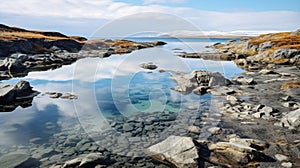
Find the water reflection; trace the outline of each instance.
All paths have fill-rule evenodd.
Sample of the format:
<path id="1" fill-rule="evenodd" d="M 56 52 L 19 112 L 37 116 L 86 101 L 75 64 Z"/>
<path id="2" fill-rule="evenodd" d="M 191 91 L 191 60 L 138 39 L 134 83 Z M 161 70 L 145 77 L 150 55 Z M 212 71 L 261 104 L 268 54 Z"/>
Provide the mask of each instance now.
<path id="1" fill-rule="evenodd" d="M 31 72 L 25 78 L 16 78 L 1 82 L 6 83 L 16 83 L 19 79 L 27 80 L 41 94 L 34 98 L 31 107 L 23 108 L 19 107 L 11 113 L 0 113 L 0 120 L 0 155 L 13 151 L 20 151 L 29 153 L 37 157 L 36 152 L 41 149 L 57 148 L 55 152 L 45 154 L 39 159 L 50 158 L 55 155 L 59 155 L 63 159 L 89 151 L 98 151 L 101 146 L 117 153 L 124 154 L 132 149 L 121 150 L 118 138 L 132 138 L 144 144 L 129 141 L 133 148 L 143 148 L 159 140 L 156 135 L 164 139 L 167 135 L 178 133 L 182 134 L 186 133 L 187 127 L 196 123 L 200 123 L 201 114 L 209 108 L 210 95 L 199 96 L 194 94 L 183 95 L 171 89 L 177 84 L 169 78 L 172 74 L 167 72 L 162 73 L 158 70 L 167 70 L 182 71 L 188 73 L 197 69 L 218 71 L 230 77 L 242 71 L 231 62 L 210 61 L 199 59 L 188 59 L 177 57 L 172 49 L 176 47 L 186 49 L 183 44 L 170 42 L 167 46 L 135 51 L 130 54 L 116 55 L 106 58 L 87 58 L 79 60 L 74 64 L 63 66 L 62 68 L 43 72 Z M 44 92 L 50 92 L 73 93 L 79 97 L 75 100 L 51 99 Z M 156 64 L 159 68 L 153 71 L 142 69 L 139 64 L 149 62 Z M 96 148 L 92 145 L 88 148 L 83 147 L 85 143 L 91 143 L 90 138 L 97 142 Z M 128 123 L 134 123 L 134 131 L 128 131 L 131 127 L 122 127 Z M 206 43 L 199 42 L 192 44 L 203 49 Z M 137 130 L 136 124 L 143 124 L 142 130 Z M 82 147 L 76 144 L 83 144 Z M 52 160 L 48 159 L 45 163 Z"/>

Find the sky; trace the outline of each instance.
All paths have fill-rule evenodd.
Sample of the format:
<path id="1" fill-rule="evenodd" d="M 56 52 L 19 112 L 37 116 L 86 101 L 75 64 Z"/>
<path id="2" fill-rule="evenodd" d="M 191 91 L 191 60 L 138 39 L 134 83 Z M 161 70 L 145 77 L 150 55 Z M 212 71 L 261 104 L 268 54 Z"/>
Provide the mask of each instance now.
<path id="1" fill-rule="evenodd" d="M 130 29 L 133 27 L 139 27 L 141 23 L 140 20 L 131 18 L 141 18 L 152 23 L 155 30 L 161 33 L 168 31 L 184 30 L 215 31 L 222 31 L 226 32 L 231 31 L 293 31 L 300 28 L 300 0 L 42 0 L 1 0 L 0 7 L 0 17 L 1 23 L 13 26 L 22 27 L 27 29 L 59 31 L 68 35 L 81 35 L 87 37 L 91 37 L 98 31 L 104 27 L 112 32 L 122 31 L 123 28 Z M 185 23 L 190 24 L 189 26 L 176 26 Z M 161 16 L 166 16 L 169 20 L 162 22 L 160 21 L 166 18 Z M 148 15 L 144 12 L 152 12 L 154 15 Z M 173 27 L 168 30 L 166 27 L 171 27 L 170 22 Z M 197 28 L 190 29 L 191 25 Z M 163 28 L 160 31 L 157 27 Z M 149 31 L 150 29 L 144 29 Z"/>

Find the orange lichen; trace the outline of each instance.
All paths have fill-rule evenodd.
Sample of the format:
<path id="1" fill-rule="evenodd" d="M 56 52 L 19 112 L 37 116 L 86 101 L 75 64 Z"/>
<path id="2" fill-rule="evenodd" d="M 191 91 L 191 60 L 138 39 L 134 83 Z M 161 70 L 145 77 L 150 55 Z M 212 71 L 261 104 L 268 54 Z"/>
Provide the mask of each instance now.
<path id="1" fill-rule="evenodd" d="M 282 85 L 281 88 L 283 90 L 290 88 L 300 88 L 300 82 L 298 81 L 289 81 L 291 82 L 287 82 Z"/>

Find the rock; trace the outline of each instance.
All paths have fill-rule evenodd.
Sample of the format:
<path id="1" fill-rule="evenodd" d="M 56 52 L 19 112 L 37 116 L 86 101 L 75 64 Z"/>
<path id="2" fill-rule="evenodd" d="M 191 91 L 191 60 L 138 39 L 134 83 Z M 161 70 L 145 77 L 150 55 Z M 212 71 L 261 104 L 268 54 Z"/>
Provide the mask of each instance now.
<path id="1" fill-rule="evenodd" d="M 270 74 L 277 74 L 277 73 L 271 70 L 265 69 L 263 69 L 261 70 L 257 73 L 265 75 Z"/>
<path id="2" fill-rule="evenodd" d="M 256 159 L 259 155 L 259 153 L 253 148 L 243 145 L 235 143 L 227 142 L 219 142 L 215 144 L 210 144 L 208 147 L 211 152 L 210 161 L 216 164 L 222 165 L 228 167 L 244 166 L 248 164 L 250 162 Z"/>
<path id="3" fill-rule="evenodd" d="M 251 115 L 255 118 L 261 118 L 266 114 L 263 112 L 257 112 L 255 113 L 254 113 Z"/>
<path id="4" fill-rule="evenodd" d="M 32 158 L 27 154 L 21 153 L 12 152 L 4 155 L 0 157 L 0 163 L 1 167 L 6 168 L 26 167 L 37 167 L 39 166 L 39 162 L 36 160 Z"/>
<path id="5" fill-rule="evenodd" d="M 81 155 L 76 158 L 65 162 L 62 168 L 71 168 L 76 167 L 81 168 L 94 167 L 97 165 L 108 165 L 114 163 L 115 161 L 105 156 L 101 153 L 89 153 L 91 154 L 87 154 Z"/>
<path id="6" fill-rule="evenodd" d="M 200 86 L 196 88 L 193 90 L 193 94 L 194 93 L 198 95 L 201 95 L 206 94 L 208 89 L 210 88 L 206 86 Z"/>
<path id="7" fill-rule="evenodd" d="M 265 114 L 270 114 L 275 111 L 274 110 L 273 108 L 268 106 L 264 106 L 261 110 L 261 111 L 267 113 Z"/>
<path id="8" fill-rule="evenodd" d="M 226 98 L 226 99 L 230 104 L 234 105 L 238 103 L 239 102 L 241 101 L 237 98 L 231 95 L 227 95 Z"/>
<path id="9" fill-rule="evenodd" d="M 292 111 L 287 114 L 281 119 L 280 124 L 283 127 L 288 127 L 290 129 L 294 129 L 298 127 L 299 127 L 300 123 L 300 109 L 298 109 L 293 111 Z"/>
<path id="10" fill-rule="evenodd" d="M 293 166 L 294 165 L 290 162 L 283 162 L 281 165 L 282 167 L 287 168 L 292 168 Z"/>
<path id="11" fill-rule="evenodd" d="M 196 134 L 200 133 L 201 129 L 199 127 L 195 126 L 189 126 L 188 129 L 188 131 L 194 133 L 198 133 Z"/>
<path id="12" fill-rule="evenodd" d="M 47 92 L 44 94 L 48 94 L 50 98 L 54 98 L 54 99 L 58 98 L 65 99 L 76 99 L 79 97 L 70 93 L 65 93 L 51 92 Z"/>
<path id="13" fill-rule="evenodd" d="M 266 50 L 272 48 L 275 43 L 271 42 L 272 41 L 269 41 L 259 44 L 259 51 L 257 52 L 261 53 Z"/>
<path id="14" fill-rule="evenodd" d="M 285 161 L 289 161 L 289 158 L 287 156 L 280 154 L 276 154 L 275 157 L 278 161 L 282 162 Z"/>
<path id="15" fill-rule="evenodd" d="M 5 106 L 12 106 L 14 107 L 10 109 L 12 110 L 18 106 L 20 105 L 23 107 L 27 107 L 31 102 L 33 98 L 34 97 L 40 93 L 37 92 L 32 90 L 32 88 L 29 83 L 29 82 L 21 80 L 16 84 L 15 85 L 11 84 L 0 84 L 0 105 L 4 105 L 3 108 L 4 106 L 3 110 L 1 106 L 0 111 L 4 111 L 6 110 Z"/>
<path id="16" fill-rule="evenodd" d="M 210 127 L 209 129 L 208 127 L 208 132 L 210 132 L 211 134 L 215 134 L 214 135 L 219 133 L 221 129 L 220 127 Z"/>
<path id="17" fill-rule="evenodd" d="M 275 58 L 292 58 L 296 56 L 296 55 L 300 55 L 300 50 L 294 49 L 285 48 L 281 48 L 276 50 L 275 50 L 272 57 Z"/>
<path id="18" fill-rule="evenodd" d="M 257 112 L 258 112 L 265 106 L 260 104 L 256 106 L 253 110 Z"/>
<path id="19" fill-rule="evenodd" d="M 236 137 L 232 137 L 234 138 L 230 138 L 229 142 L 238 144 L 246 146 L 253 148 L 257 150 L 262 150 L 267 148 L 268 146 L 269 148 L 269 144 L 263 141 L 255 139 L 242 138 Z"/>
<path id="20" fill-rule="evenodd" d="M 135 128 L 134 127 L 132 124 L 128 123 L 124 123 L 123 128 L 124 131 L 127 132 L 131 131 Z"/>
<path id="21" fill-rule="evenodd" d="M 168 43 L 161 41 L 153 41 L 152 44 L 154 44 L 155 46 L 164 45 Z"/>
<path id="22" fill-rule="evenodd" d="M 187 167 L 194 168 L 198 167 L 198 163 L 197 161 L 199 158 L 197 149 L 192 138 L 188 137 L 173 136 L 169 136 L 168 138 L 161 142 L 150 147 L 145 150 L 145 153 L 157 160 L 175 167 L 182 168 Z"/>
<path id="23" fill-rule="evenodd" d="M 289 101 L 293 98 L 290 96 L 285 96 L 280 98 L 285 101 Z"/>
<path id="24" fill-rule="evenodd" d="M 138 65 L 142 68 L 146 69 L 153 70 L 157 69 L 157 66 L 155 64 L 151 63 L 145 63 Z"/>
<path id="25" fill-rule="evenodd" d="M 59 97 L 62 99 L 78 99 L 78 96 L 74 95 L 70 93 L 64 93 Z"/>
<path id="26" fill-rule="evenodd" d="M 244 85 L 251 85 L 256 83 L 253 78 L 237 78 L 236 81 Z"/>

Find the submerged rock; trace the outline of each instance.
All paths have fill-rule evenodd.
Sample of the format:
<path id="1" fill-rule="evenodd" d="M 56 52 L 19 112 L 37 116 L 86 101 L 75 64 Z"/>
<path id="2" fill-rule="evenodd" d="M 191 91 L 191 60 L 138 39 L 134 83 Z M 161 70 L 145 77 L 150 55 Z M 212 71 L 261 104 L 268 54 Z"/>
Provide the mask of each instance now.
<path id="1" fill-rule="evenodd" d="M 36 160 L 32 158 L 27 154 L 21 153 L 12 152 L 4 155 L 0 157 L 0 163 L 1 167 L 6 168 L 15 168 L 20 167 L 20 168 L 24 167 L 29 168 L 37 167 L 39 166 L 39 162 Z"/>
<path id="2" fill-rule="evenodd" d="M 175 167 L 182 168 L 188 167 L 192 168 L 194 167 L 198 167 L 198 163 L 197 161 L 199 158 L 197 148 L 194 143 L 192 139 L 192 138 L 189 137 L 171 136 L 161 142 L 146 149 L 145 153 L 157 160 Z"/>

